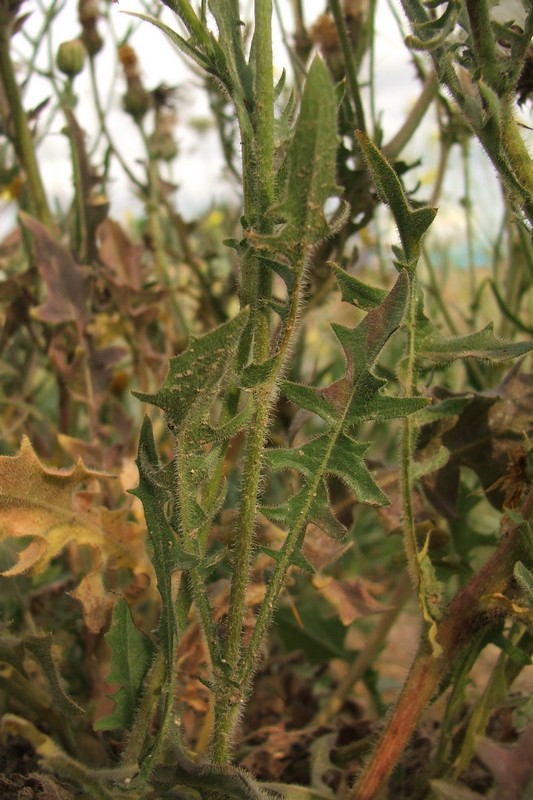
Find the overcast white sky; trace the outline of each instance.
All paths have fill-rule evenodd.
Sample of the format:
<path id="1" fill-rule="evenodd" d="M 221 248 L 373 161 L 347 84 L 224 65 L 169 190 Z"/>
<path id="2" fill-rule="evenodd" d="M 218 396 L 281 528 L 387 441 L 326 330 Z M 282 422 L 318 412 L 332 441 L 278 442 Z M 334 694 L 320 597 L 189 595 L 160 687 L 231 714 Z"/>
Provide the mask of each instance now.
<path id="1" fill-rule="evenodd" d="M 236 189 L 231 189 L 222 174 L 223 165 L 216 133 L 212 130 L 201 134 L 186 125 L 180 125 L 177 131 L 180 153 L 173 167 L 172 178 L 180 186 L 175 198 L 179 209 L 187 219 L 229 197 L 237 198 Z M 402 122 L 419 89 L 413 77 L 413 70 L 387 1 L 381 0 L 378 5 L 376 67 L 377 103 L 386 140 L 393 135 Z M 195 78 L 184 64 L 181 57 L 159 30 L 147 23 L 141 23 L 131 42 L 140 55 L 146 87 L 152 88 L 161 83 L 179 87 L 177 110 L 179 121 L 210 116 L 205 96 L 195 89 Z M 121 109 L 121 94 L 125 86 L 121 74 L 113 83 L 112 66 L 114 58 L 109 42 L 98 57 L 100 90 L 105 99 L 114 90 L 107 119 L 108 125 L 128 162 L 142 176 L 142 166 L 135 161 L 143 156 L 138 131 Z M 65 200 L 71 193 L 67 139 L 61 132 L 62 121 L 59 116 L 39 152 L 46 185 L 50 195 Z M 462 193 L 460 173 L 449 177 L 434 230 L 445 237 L 463 223 L 462 214 L 455 204 Z M 431 190 L 430 182 L 436 155 L 436 142 L 430 117 L 402 158 L 414 160 L 424 153 L 424 164 L 417 174 L 424 181 L 428 180 L 427 195 Z M 141 209 L 118 165 L 113 172 L 114 181 L 111 187 L 112 215 L 121 220 L 129 214 L 135 215 Z M 483 155 L 474 158 L 472 180 L 475 191 L 481 192 L 493 214 L 499 205 L 499 190 Z M 88 77 L 86 72 L 77 79 L 76 90 L 80 97 L 76 112 L 90 142 L 97 128 L 91 102 Z M 54 27 L 53 52 L 62 40 L 74 38 L 78 33 L 77 2 L 67 0 L 60 24 Z M 111 8 L 118 39 L 132 20 L 120 11 L 142 11 L 139 0 L 121 0 Z M 34 79 L 25 100 L 28 106 L 36 105 L 50 94 L 48 83 Z M 324 9 L 326 0 L 304 0 L 307 21 L 311 24 Z M 282 43 L 277 46 L 276 65 L 280 72 L 287 63 Z M 28 22 L 29 30 L 38 30 L 41 15 L 36 10 Z M 280 7 L 287 10 L 286 25 L 291 26 L 290 0 L 280 0 Z M 522 8 L 521 0 L 503 0 L 516 6 L 508 10 L 515 14 Z M 44 66 L 47 62 L 47 44 L 43 44 L 40 60 Z M 494 215 L 485 235 L 494 233 Z M 20 49 L 24 44 L 19 33 L 14 42 Z M 28 11 L 33 4 L 30 0 L 23 9 Z M 166 19 L 172 24 L 173 16 L 168 12 Z M 5 228 L 0 219 L 0 229 Z"/>

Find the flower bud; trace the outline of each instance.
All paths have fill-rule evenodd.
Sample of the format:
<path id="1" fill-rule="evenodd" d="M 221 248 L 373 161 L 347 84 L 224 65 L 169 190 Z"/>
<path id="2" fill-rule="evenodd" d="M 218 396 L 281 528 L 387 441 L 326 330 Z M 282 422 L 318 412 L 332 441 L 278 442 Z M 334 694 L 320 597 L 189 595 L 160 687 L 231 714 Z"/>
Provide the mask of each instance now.
<path id="1" fill-rule="evenodd" d="M 149 94 L 139 81 L 129 83 L 127 90 L 123 98 L 123 107 L 125 111 L 137 121 L 140 121 L 149 110 L 151 106 L 151 99 Z"/>
<path id="2" fill-rule="evenodd" d="M 98 31 L 96 25 L 84 27 L 81 34 L 81 38 L 87 51 L 91 56 L 95 56 L 103 47 L 103 40 Z"/>
<path id="3" fill-rule="evenodd" d="M 78 39 L 62 42 L 58 49 L 56 59 L 57 66 L 62 73 L 70 77 L 76 76 L 83 70 L 86 52 L 83 43 Z"/>
<path id="4" fill-rule="evenodd" d="M 150 139 L 150 150 L 154 158 L 166 161 L 170 161 L 176 157 L 178 150 L 173 134 L 176 123 L 176 117 L 173 111 L 162 109 L 157 109 L 155 116 L 155 127 Z"/>

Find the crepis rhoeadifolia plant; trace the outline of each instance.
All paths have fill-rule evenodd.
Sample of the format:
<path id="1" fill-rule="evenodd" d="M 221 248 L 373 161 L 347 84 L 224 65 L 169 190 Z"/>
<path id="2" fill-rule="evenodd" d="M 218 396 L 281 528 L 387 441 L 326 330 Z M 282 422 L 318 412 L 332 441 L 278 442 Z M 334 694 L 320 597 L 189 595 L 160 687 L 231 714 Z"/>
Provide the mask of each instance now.
<path id="1" fill-rule="evenodd" d="M 372 39 L 377 4 L 332 3 L 309 34 L 300 15 L 296 20 L 293 87 L 284 73 L 275 83 L 272 47 L 272 3 L 257 0 L 250 25 L 243 25 L 237 1 L 221 0 L 195 7 L 187 0 L 166 0 L 132 19 L 157 26 L 204 78 L 229 170 L 242 182 L 242 207 L 237 233 L 224 241 L 239 286 L 232 303 L 210 288 L 219 281 L 205 241 L 176 213 L 160 166 L 175 158 L 171 89 L 146 90 L 135 50 L 125 39 L 118 49 L 126 83 L 123 106 L 146 146 L 145 175 L 140 180 L 113 142 L 99 94 L 94 95 L 107 154 L 102 173 L 95 175 L 77 117 L 76 82 L 88 63 L 96 93 L 95 64 L 102 46 L 97 3 L 80 3 L 81 36 L 59 47 L 56 113 L 63 115 L 72 156 L 75 194 L 66 220 L 52 215 L 40 170 L 35 138 L 12 61 L 12 38 L 25 28 L 18 4 L 0 2 L 0 71 L 4 183 L 18 199 L 22 266 L 7 272 L 3 347 L 12 341 L 54 378 L 58 398 L 57 437 L 65 451 L 85 456 L 67 471 L 45 466 L 26 437 L 17 455 L 0 456 L 0 530 L 12 563 L 3 571 L 4 583 L 49 593 L 62 557 L 73 575 L 66 588 L 82 606 L 86 639 L 63 632 L 67 648 L 75 641 L 95 664 L 103 657 L 103 631 L 112 656 L 106 675 L 91 673 L 112 694 L 112 709 L 98 715 L 80 705 L 58 672 L 54 638 L 39 629 L 24 603 L 2 631 L 0 681 L 6 697 L 2 728 L 5 743 L 15 736 L 29 743 L 40 761 L 33 778 L 48 796 L 69 797 L 73 785 L 91 798 L 239 798 L 336 796 L 319 771 L 309 787 L 260 780 L 234 764 L 239 732 L 287 585 L 303 574 L 315 588 L 317 568 L 304 544 L 311 530 L 333 543 L 339 559 L 365 522 L 363 507 L 386 508 L 386 462 L 370 465 L 370 438 L 397 438 L 391 493 L 404 550 L 403 571 L 381 627 L 317 711 L 314 731 L 334 722 L 355 683 L 371 666 L 400 605 L 414 589 L 422 622 L 419 648 L 396 703 L 361 766 L 356 740 L 345 743 L 344 760 L 326 763 L 337 775 L 337 792 L 350 800 L 372 800 L 382 792 L 431 698 L 451 689 L 434 757 L 410 796 L 459 797 L 457 781 L 475 753 L 476 737 L 531 655 L 532 586 L 531 383 L 523 365 L 532 346 L 515 335 L 532 331 L 523 317 L 532 282 L 533 169 L 515 114 L 516 89 L 525 100 L 533 11 L 526 5 L 522 25 L 496 21 L 486 0 L 402 1 L 412 31 L 406 39 L 423 84 L 419 100 L 395 137 L 385 144 L 376 118 L 371 135 L 359 75 Z M 466 333 L 449 316 L 432 271 L 429 292 L 420 276 L 425 237 L 437 214 L 436 202 L 421 204 L 405 191 L 400 153 L 432 102 L 438 107 L 444 153 L 476 136 L 500 178 L 509 211 L 517 270 L 505 292 L 497 275 L 488 282 L 509 336 L 498 336 L 490 323 L 476 331 L 476 281 Z M 498 511 L 500 528 L 483 563 L 477 564 L 460 536 L 453 558 L 436 563 L 434 543 L 445 526 L 475 540 L 458 522 L 479 500 L 463 476 L 467 466 Z M 358 258 L 346 255 L 361 229 L 368 227 L 380 202 L 388 205 L 400 237 L 385 272 L 373 279 L 352 274 Z M 335 361 L 313 381 L 305 319 L 337 286 L 356 323 L 333 323 Z M 144 250 L 109 219 L 105 186 L 115 159 L 134 183 L 145 205 Z M 132 426 L 120 388 L 131 379 L 148 410 L 138 435 L 136 505 L 121 504 L 106 470 L 120 463 Z M 488 641 L 496 641 L 503 652 L 483 702 L 453 741 L 472 664 Z M 191 330 L 172 276 L 176 258 L 186 265 L 202 328 Z M 195 641 L 202 652 L 199 679 L 184 686 L 180 670 Z M 200 691 L 203 721 L 190 740 L 186 694 Z M 454 362 L 464 362 L 466 381 L 457 392 L 436 380 Z M 163 4 L 175 13 L 175 26 L 162 21 Z M 518 792 L 531 784 L 531 771 L 522 770 Z M 49 4 L 47 26 L 52 27 L 57 4 Z M 518 748 L 532 739 L 526 724 Z M 118 324 L 121 346 L 110 344 Z"/>

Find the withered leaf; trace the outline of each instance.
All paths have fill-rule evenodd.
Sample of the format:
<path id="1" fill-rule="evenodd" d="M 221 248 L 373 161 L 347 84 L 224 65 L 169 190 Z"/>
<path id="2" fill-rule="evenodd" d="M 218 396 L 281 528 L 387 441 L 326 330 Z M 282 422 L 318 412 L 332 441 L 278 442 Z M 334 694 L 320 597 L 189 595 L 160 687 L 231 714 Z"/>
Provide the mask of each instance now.
<path id="1" fill-rule="evenodd" d="M 531 756 L 533 749 L 533 725 L 529 725 L 523 732 L 517 742 L 511 747 L 497 743 L 485 737 L 480 739 L 477 748 L 478 755 L 494 775 L 495 783 L 494 792 L 492 800 L 525 800 L 530 794 L 533 777 L 533 760 Z"/>
<path id="2" fill-rule="evenodd" d="M 22 224 L 32 235 L 34 253 L 38 269 L 47 287 L 47 296 L 45 302 L 33 310 L 32 315 L 41 321 L 56 324 L 73 321 L 81 332 L 89 319 L 88 302 L 88 281 L 86 270 L 76 263 L 69 251 L 55 240 L 42 224 L 22 210 L 19 215 Z"/>
<path id="3" fill-rule="evenodd" d="M 27 573 L 36 575 L 43 572 L 54 558 L 69 544 L 89 547 L 92 552 L 92 567 L 94 572 L 99 572 L 106 566 L 130 570 L 134 575 L 145 574 L 153 578 L 153 570 L 144 548 L 144 530 L 128 519 L 127 509 L 112 511 L 98 505 L 92 483 L 112 476 L 87 468 L 79 459 L 71 469 L 63 470 L 42 466 L 26 436 L 16 456 L 0 456 L 0 540 L 31 537 L 31 541 L 18 555 L 18 562 L 1 574 L 7 577 Z M 86 607 L 86 613 L 93 613 Z"/>
<path id="4" fill-rule="evenodd" d="M 83 577 L 78 586 L 68 594 L 79 602 L 83 609 L 83 616 L 85 625 L 88 631 L 94 634 L 98 634 L 105 626 L 108 613 L 115 603 L 110 593 L 106 592 L 103 579 L 101 572 L 92 572 Z"/>
<path id="5" fill-rule="evenodd" d="M 499 386 L 492 390 L 472 394 L 471 402 L 451 421 L 446 419 L 427 426 L 422 430 L 419 443 L 419 460 L 442 444 L 449 450 L 449 459 L 445 466 L 423 479 L 424 487 L 427 495 L 437 510 L 447 518 L 455 514 L 459 483 L 459 468 L 468 467 L 477 474 L 488 499 L 496 508 L 501 509 L 505 499 L 505 491 L 502 482 L 512 462 L 513 455 L 523 443 L 525 435 L 531 437 L 533 433 L 533 375 L 518 372 L 518 364 L 508 374 Z M 438 387 L 434 393 L 439 400 L 459 396 Z"/>
<path id="6" fill-rule="evenodd" d="M 141 261 L 144 250 L 142 245 L 132 243 L 120 225 L 113 220 L 108 219 L 99 226 L 97 233 L 99 241 L 99 257 L 103 264 L 108 269 L 110 280 L 118 286 L 129 287 L 138 293 L 143 287 L 143 273 Z"/>
<path id="7" fill-rule="evenodd" d="M 320 594 L 334 606 L 343 624 L 349 626 L 355 619 L 377 613 L 382 613 L 389 609 L 374 598 L 369 589 L 370 583 L 361 579 L 337 580 L 330 576 L 316 575 L 312 578 L 313 584 Z"/>

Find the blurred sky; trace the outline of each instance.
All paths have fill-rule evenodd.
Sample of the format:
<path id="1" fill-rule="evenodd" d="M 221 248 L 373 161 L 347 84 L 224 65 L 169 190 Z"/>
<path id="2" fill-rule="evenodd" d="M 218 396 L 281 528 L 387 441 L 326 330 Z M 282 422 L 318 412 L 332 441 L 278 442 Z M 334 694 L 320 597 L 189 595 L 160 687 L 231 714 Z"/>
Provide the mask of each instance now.
<path id="1" fill-rule="evenodd" d="M 145 86 L 151 89 L 161 83 L 178 87 L 177 102 L 179 155 L 167 177 L 179 186 L 174 201 L 186 220 L 227 200 L 238 202 L 238 188 L 225 178 L 218 137 L 213 127 L 200 131 L 198 127 L 187 123 L 211 119 L 205 93 L 198 90 L 200 82 L 165 36 L 150 23 L 140 23 L 130 42 L 139 54 Z M 388 0 L 380 0 L 378 6 L 375 66 L 377 103 L 386 140 L 391 138 L 402 123 L 419 90 L 397 22 L 390 10 Z M 111 42 L 106 36 L 106 47 L 97 57 L 99 90 L 107 109 L 107 124 L 117 145 L 134 171 L 142 178 L 142 145 L 139 133 L 120 107 L 125 79 L 113 72 L 115 60 Z M 64 123 L 58 114 L 38 151 L 48 194 L 64 205 L 69 203 L 72 193 L 67 139 L 61 131 Z M 474 224 L 480 244 L 493 238 L 501 210 L 500 190 L 485 157 L 474 143 L 471 178 L 474 196 L 484 201 L 474 214 Z M 435 174 L 437 151 L 437 136 L 433 116 L 429 116 L 401 157 L 408 162 L 423 158 L 423 164 L 405 178 L 409 189 L 420 181 L 419 199 L 429 199 Z M 447 177 L 436 221 L 432 229 L 433 236 L 451 244 L 464 235 L 464 214 L 458 203 L 464 192 L 461 170 L 456 166 Z M 74 38 L 78 35 L 77 2 L 66 0 L 65 7 L 53 28 L 52 39 L 42 43 L 38 62 L 44 69 L 61 41 Z M 136 217 L 142 210 L 119 166 L 115 164 L 109 189 L 113 216 L 121 220 Z M 87 133 L 89 148 L 99 127 L 93 112 L 88 74 L 86 69 L 76 80 L 75 86 L 79 99 L 76 111 L 80 123 Z M 133 20 L 121 11 L 142 11 L 139 0 L 121 0 L 110 8 L 118 41 Z M 50 85 L 35 75 L 27 88 L 25 107 L 33 107 L 50 95 Z M 278 75 L 288 62 L 278 25 L 275 20 L 276 52 L 275 61 Z M 325 0 L 303 0 L 307 23 L 311 24 L 324 9 Z M 292 17 L 290 0 L 278 0 L 284 25 L 290 33 Z M 27 30 L 36 35 L 43 15 L 35 9 L 27 23 Z M 521 0 L 504 0 L 505 16 L 520 13 Z M 27 46 L 19 32 L 14 39 L 15 51 L 23 52 Z M 3 208 L 2 231 L 16 210 Z M 521 114 L 526 124 L 532 124 L 532 114 L 526 109 Z M 172 26 L 173 15 L 165 9 L 165 20 Z M 30 0 L 22 9 L 28 11 L 34 3 Z M 459 164 L 459 152 L 456 148 L 454 163 Z M 399 0 L 394 0 L 393 6 L 400 10 Z"/>

